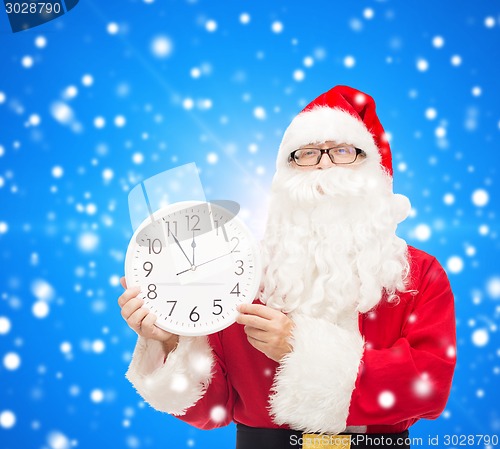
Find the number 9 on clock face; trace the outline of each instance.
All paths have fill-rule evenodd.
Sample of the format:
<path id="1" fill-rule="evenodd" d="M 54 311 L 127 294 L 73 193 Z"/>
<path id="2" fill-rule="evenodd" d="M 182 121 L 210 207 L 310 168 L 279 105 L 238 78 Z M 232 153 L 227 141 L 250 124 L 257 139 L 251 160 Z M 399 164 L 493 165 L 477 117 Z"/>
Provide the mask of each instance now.
<path id="1" fill-rule="evenodd" d="M 138 286 L 142 289 L 139 297 L 144 300 L 144 306 L 157 316 L 156 326 L 175 334 L 189 336 L 207 335 L 221 330 L 234 323 L 237 315 L 236 306 L 242 303 L 251 303 L 259 290 L 261 274 L 260 254 L 257 243 L 248 229 L 235 215 L 217 203 L 202 203 L 193 201 L 173 204 L 157 211 L 137 228 L 128 246 L 125 261 L 125 273 L 128 287 Z"/>

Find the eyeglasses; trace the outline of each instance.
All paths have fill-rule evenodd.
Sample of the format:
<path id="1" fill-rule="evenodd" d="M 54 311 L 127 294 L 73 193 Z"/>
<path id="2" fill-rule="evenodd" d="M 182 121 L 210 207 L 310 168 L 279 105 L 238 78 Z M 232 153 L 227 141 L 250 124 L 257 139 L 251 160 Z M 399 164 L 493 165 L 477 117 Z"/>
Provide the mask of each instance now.
<path id="1" fill-rule="evenodd" d="M 299 166 L 314 166 L 319 164 L 323 154 L 327 153 L 332 163 L 337 164 L 351 164 L 355 162 L 359 155 L 366 156 L 366 153 L 362 150 L 350 145 L 344 145 L 326 149 L 312 148 L 303 148 L 293 151 L 289 156 L 289 162 L 294 161 Z"/>

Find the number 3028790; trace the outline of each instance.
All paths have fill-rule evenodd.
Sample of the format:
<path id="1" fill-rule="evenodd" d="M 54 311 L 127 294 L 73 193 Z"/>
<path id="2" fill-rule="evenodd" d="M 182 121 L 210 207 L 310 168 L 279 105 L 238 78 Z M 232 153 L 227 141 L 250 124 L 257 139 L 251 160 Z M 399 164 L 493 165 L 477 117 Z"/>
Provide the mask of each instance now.
<path id="1" fill-rule="evenodd" d="M 482 435 L 484 434 L 466 435 L 463 434 L 459 435 L 444 435 L 443 442 L 444 446 L 479 446 L 484 445 L 487 447 L 497 446 L 499 443 L 499 439 L 498 435 Z"/>
<path id="2" fill-rule="evenodd" d="M 52 3 L 46 2 L 33 2 L 13 3 L 5 3 L 6 13 L 9 14 L 53 14 L 51 13 L 59 14 L 61 11 L 61 4 L 57 2 Z"/>

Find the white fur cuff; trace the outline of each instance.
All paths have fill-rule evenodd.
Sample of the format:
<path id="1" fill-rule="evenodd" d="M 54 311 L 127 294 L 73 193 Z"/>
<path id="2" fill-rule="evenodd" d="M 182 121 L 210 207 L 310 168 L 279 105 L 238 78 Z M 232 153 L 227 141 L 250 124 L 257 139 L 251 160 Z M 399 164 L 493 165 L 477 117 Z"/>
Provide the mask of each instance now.
<path id="1" fill-rule="evenodd" d="M 270 399 L 271 413 L 275 422 L 280 425 L 286 424 L 294 429 L 309 432 L 322 432 L 336 434 L 345 430 L 352 393 L 354 388 L 363 351 L 363 340 L 357 328 L 348 330 L 324 320 L 300 315 L 293 317 L 295 325 L 292 343 L 294 350 L 283 358 L 274 380 L 273 393 Z"/>
<path id="2" fill-rule="evenodd" d="M 126 376 L 146 402 L 156 409 L 174 415 L 182 415 L 203 396 L 211 380 L 214 359 L 207 337 L 184 337 L 180 336 L 177 348 L 169 354 L 164 364 L 165 353 L 161 342 L 139 337 Z"/>

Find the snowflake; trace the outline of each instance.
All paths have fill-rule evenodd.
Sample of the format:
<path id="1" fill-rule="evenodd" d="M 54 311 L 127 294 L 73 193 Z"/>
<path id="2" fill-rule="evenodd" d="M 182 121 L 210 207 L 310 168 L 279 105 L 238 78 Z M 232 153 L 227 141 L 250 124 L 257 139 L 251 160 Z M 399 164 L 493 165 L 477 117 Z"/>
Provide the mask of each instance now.
<path id="1" fill-rule="evenodd" d="M 277 34 L 282 32 L 284 27 L 282 23 L 278 21 L 276 21 L 272 23 L 271 28 L 274 33 L 278 33 Z"/>
<path id="2" fill-rule="evenodd" d="M 216 21 L 214 20 L 209 20 L 205 23 L 205 27 L 208 32 L 214 32 L 216 31 L 218 26 Z"/>
<path id="3" fill-rule="evenodd" d="M 10 410 L 5 410 L 0 413 L 0 427 L 6 429 L 12 428 L 15 425 L 16 421 L 16 415 Z"/>
<path id="4" fill-rule="evenodd" d="M 256 107 L 253 112 L 255 117 L 260 120 L 264 120 L 266 117 L 266 112 L 264 108 L 262 107 Z"/>
<path id="5" fill-rule="evenodd" d="M 189 387 L 189 383 L 188 378 L 184 375 L 179 374 L 172 377 L 170 384 L 171 391 L 172 390 L 179 393 L 185 392 L 188 388 Z"/>
<path id="6" fill-rule="evenodd" d="M 483 189 L 478 189 L 473 192 L 472 197 L 472 201 L 475 206 L 479 207 L 483 207 L 488 203 L 489 199 L 489 195 L 487 191 Z"/>
<path id="7" fill-rule="evenodd" d="M 354 67 L 356 62 L 354 57 L 349 55 L 345 57 L 343 61 L 344 65 L 346 68 L 350 68 Z"/>
<path id="8" fill-rule="evenodd" d="M 47 442 L 49 446 L 50 449 L 68 449 L 71 447 L 71 443 L 67 436 L 62 433 L 63 432 L 57 431 L 52 431 L 47 437 Z"/>
<path id="9" fill-rule="evenodd" d="M 482 328 L 474 331 L 472 335 L 472 341 L 474 345 L 478 347 L 482 347 L 484 346 L 488 343 L 489 339 L 489 335 L 487 330 Z"/>
<path id="10" fill-rule="evenodd" d="M 210 412 L 210 418 L 213 422 L 218 423 L 220 423 L 224 421 L 227 415 L 225 407 L 219 405 L 213 407 Z"/>
<path id="11" fill-rule="evenodd" d="M 239 17 L 240 23 L 244 24 L 248 24 L 249 23 L 251 19 L 249 14 L 247 13 L 241 13 Z"/>
<path id="12" fill-rule="evenodd" d="M 102 390 L 98 389 L 95 389 L 91 391 L 90 397 L 91 401 L 95 403 L 99 403 L 103 401 L 104 397 L 104 394 Z"/>
<path id="13" fill-rule="evenodd" d="M 432 384 L 427 373 L 423 373 L 413 384 L 413 390 L 416 396 L 420 398 L 424 398 L 430 396 L 433 390 Z"/>
<path id="14" fill-rule="evenodd" d="M 45 48 L 47 44 L 47 39 L 43 36 L 37 36 L 35 40 L 35 46 L 39 48 Z"/>
<path id="15" fill-rule="evenodd" d="M 14 352 L 10 352 L 6 354 L 5 355 L 3 359 L 3 364 L 6 369 L 12 371 L 17 370 L 21 364 L 21 359 L 19 355 Z"/>
<path id="16" fill-rule="evenodd" d="M 487 283 L 486 289 L 489 295 L 492 299 L 496 299 L 500 298 L 500 277 L 494 277 L 490 279 L 489 279 Z"/>
<path id="17" fill-rule="evenodd" d="M 166 58 L 170 56 L 173 50 L 173 44 L 171 40 L 166 36 L 161 35 L 154 38 L 151 43 L 150 47 L 151 51 L 155 57 L 162 59 Z"/>
<path id="18" fill-rule="evenodd" d="M 450 272 L 454 274 L 460 273 L 463 269 L 464 263 L 463 265 L 463 260 L 458 256 L 451 256 L 447 261 L 447 267 Z"/>
<path id="19" fill-rule="evenodd" d="M 378 397 L 378 402 L 381 407 L 385 409 L 388 409 L 393 407 L 396 401 L 395 395 L 390 391 L 386 390 L 386 391 L 381 392 Z"/>

